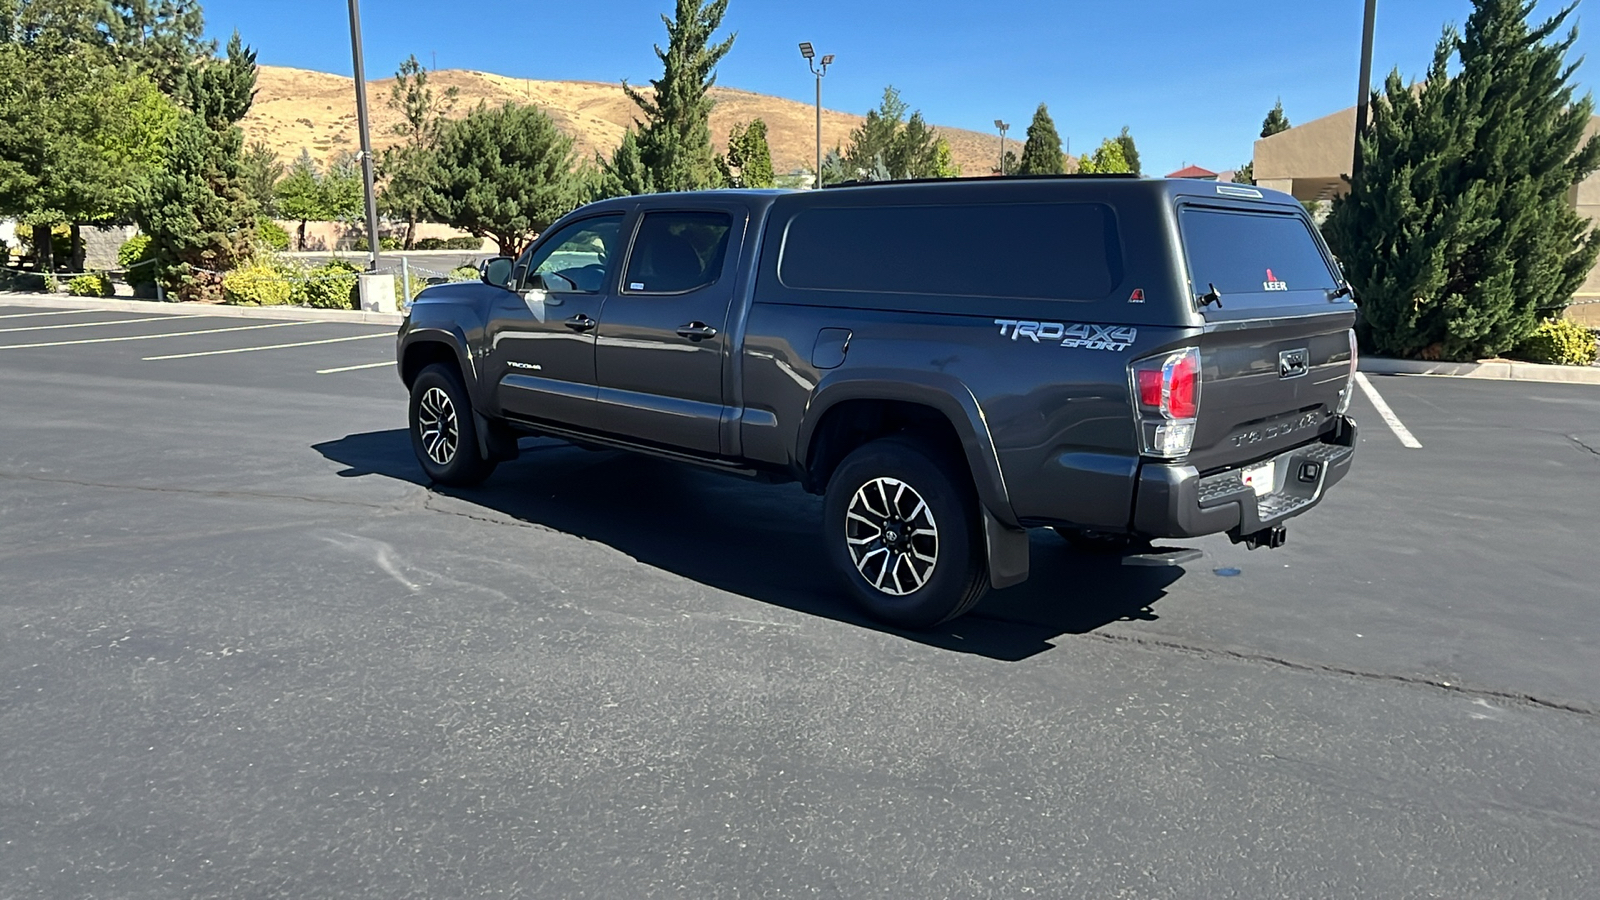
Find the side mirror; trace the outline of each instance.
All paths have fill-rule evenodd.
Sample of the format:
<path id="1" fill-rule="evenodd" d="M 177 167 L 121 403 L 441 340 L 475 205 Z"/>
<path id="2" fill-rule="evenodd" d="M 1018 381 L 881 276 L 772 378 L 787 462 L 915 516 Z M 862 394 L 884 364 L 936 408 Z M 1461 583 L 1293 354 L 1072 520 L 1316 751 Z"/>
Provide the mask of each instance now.
<path id="1" fill-rule="evenodd" d="M 514 259 L 501 256 L 487 259 L 479 263 L 478 268 L 481 280 L 486 283 L 503 288 L 508 287 L 514 264 Z"/>

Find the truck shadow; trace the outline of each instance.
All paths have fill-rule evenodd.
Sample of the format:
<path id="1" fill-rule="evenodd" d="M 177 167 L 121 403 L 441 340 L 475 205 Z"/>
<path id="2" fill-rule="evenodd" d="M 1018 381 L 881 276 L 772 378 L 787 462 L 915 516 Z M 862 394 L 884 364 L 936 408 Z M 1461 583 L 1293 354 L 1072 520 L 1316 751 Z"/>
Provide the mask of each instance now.
<path id="1" fill-rule="evenodd" d="M 1057 636 L 1091 632 L 1115 621 L 1155 620 L 1153 606 L 1184 570 L 1122 567 L 1117 560 L 1078 553 L 1049 531 L 1035 530 L 1031 579 L 1023 585 L 992 593 L 973 613 L 930 632 L 901 632 L 860 615 L 836 587 L 818 535 L 822 501 L 793 485 L 764 485 L 624 452 L 591 452 L 555 440 L 523 439 L 521 459 L 501 466 L 485 486 L 467 490 L 433 487 L 435 491 L 529 522 L 606 544 L 646 564 L 757 601 L 897 635 L 911 641 L 1005 661 L 1021 660 L 1051 649 Z M 426 485 L 404 429 L 351 435 L 313 447 L 325 457 L 348 467 L 341 477 L 376 475 Z"/>

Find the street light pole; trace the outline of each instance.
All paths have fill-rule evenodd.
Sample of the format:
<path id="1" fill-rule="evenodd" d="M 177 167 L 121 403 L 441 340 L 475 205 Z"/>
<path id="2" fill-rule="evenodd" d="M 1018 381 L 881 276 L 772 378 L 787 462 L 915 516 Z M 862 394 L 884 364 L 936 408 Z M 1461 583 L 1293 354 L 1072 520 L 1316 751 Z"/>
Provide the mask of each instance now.
<path id="1" fill-rule="evenodd" d="M 376 201 L 374 186 L 374 167 L 369 122 L 359 11 L 359 0 L 348 0 L 350 22 L 361 156 L 365 193 L 365 208 L 368 234 L 369 254 L 368 271 L 376 272 L 379 260 L 380 242 Z"/>
<path id="2" fill-rule="evenodd" d="M 802 42 L 799 46 L 802 56 L 808 61 L 808 66 L 816 78 L 816 163 L 814 188 L 821 188 L 822 181 L 822 80 L 834 59 L 833 55 L 824 55 L 820 61 L 820 69 L 814 61 L 815 53 L 813 45 L 809 42 Z"/>
<path id="3" fill-rule="evenodd" d="M 1356 117 L 1356 125 L 1352 167 L 1352 178 L 1359 174 L 1361 164 L 1360 141 L 1368 126 L 1371 91 L 1371 71 L 1375 24 L 1376 0 L 1366 0 L 1360 66 L 1360 81 Z"/>
<path id="4" fill-rule="evenodd" d="M 1000 146 L 999 171 L 1002 176 L 1006 176 L 1005 155 L 1005 136 L 1010 126 L 998 118 L 993 121 L 1000 133 Z"/>

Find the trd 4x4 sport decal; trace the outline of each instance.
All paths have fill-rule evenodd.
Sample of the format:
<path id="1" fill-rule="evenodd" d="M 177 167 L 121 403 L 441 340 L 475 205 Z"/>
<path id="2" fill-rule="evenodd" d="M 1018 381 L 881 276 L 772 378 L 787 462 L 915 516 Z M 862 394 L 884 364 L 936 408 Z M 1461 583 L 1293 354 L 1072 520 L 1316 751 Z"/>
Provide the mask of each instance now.
<path id="1" fill-rule="evenodd" d="M 1036 343 L 1057 342 L 1063 347 L 1090 350 L 1123 351 L 1132 346 L 1137 336 L 1137 328 L 1123 326 L 996 319 L 994 323 L 1000 326 L 1000 335 L 1015 341 L 1026 337 Z"/>

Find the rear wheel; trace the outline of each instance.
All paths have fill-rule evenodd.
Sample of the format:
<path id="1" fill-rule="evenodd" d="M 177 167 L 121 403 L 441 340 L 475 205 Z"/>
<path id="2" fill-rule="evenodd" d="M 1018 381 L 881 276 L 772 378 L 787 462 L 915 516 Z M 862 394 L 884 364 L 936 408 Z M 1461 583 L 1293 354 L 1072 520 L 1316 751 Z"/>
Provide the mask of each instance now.
<path id="1" fill-rule="evenodd" d="M 497 462 L 481 457 L 470 399 L 456 372 L 443 364 L 434 364 L 423 369 L 412 384 L 410 403 L 410 430 L 414 454 L 431 481 L 450 486 L 465 487 L 479 484 L 494 471 Z"/>
<path id="2" fill-rule="evenodd" d="M 983 596 L 988 586 L 987 565 L 982 544 L 977 500 L 970 481 L 950 462 L 909 437 L 895 436 L 864 445 L 846 457 L 829 481 L 825 499 L 825 540 L 831 562 L 853 599 L 869 615 L 894 626 L 912 629 L 929 628 L 968 612 Z"/>

